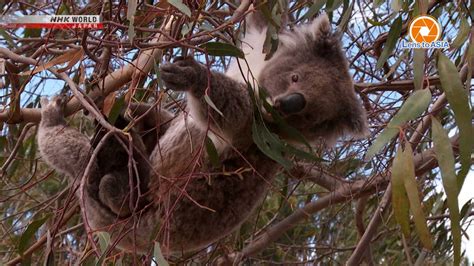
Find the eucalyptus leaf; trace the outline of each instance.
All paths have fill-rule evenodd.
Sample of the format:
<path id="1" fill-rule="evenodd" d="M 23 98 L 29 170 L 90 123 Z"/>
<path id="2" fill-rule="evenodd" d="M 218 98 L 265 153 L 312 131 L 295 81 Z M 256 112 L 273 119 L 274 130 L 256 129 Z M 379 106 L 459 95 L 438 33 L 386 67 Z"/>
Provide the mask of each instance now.
<path id="1" fill-rule="evenodd" d="M 163 255 L 161 250 L 160 245 L 158 242 L 155 242 L 154 246 L 153 255 L 157 265 L 160 266 L 169 266 L 169 264 L 165 259 Z"/>
<path id="2" fill-rule="evenodd" d="M 132 42 L 136 34 L 135 35 L 134 24 L 134 20 L 137 7 L 137 0 L 129 0 L 127 10 L 127 18 L 129 21 L 128 33 L 129 41 Z"/>
<path id="3" fill-rule="evenodd" d="M 315 0 L 311 6 L 308 10 L 307 12 L 303 17 L 303 19 L 309 19 L 311 18 L 318 13 L 321 9 L 326 3 L 326 0 Z"/>
<path id="4" fill-rule="evenodd" d="M 339 32 L 343 32 L 346 30 L 347 26 L 348 23 L 352 15 L 353 8 L 355 3 L 355 1 L 352 1 L 352 2 L 346 10 L 345 10 L 343 15 L 338 26 L 338 30 Z"/>
<path id="5" fill-rule="evenodd" d="M 392 11 L 397 12 L 398 12 L 402 9 L 403 5 L 403 0 L 392 0 L 391 3 L 390 8 L 391 6 Z"/>
<path id="6" fill-rule="evenodd" d="M 424 73 L 424 69 L 425 51 L 424 49 L 414 49 L 414 60 L 413 58 L 414 64 L 413 68 L 414 72 L 414 85 L 416 90 L 418 90 L 422 89 Z"/>
<path id="7" fill-rule="evenodd" d="M 402 152 L 404 172 L 403 180 L 407 196 L 410 204 L 410 208 L 418 235 L 422 244 L 425 249 L 431 250 L 433 245 L 432 242 L 432 238 L 428 228 L 426 219 L 420 199 L 419 194 L 418 185 L 416 181 L 414 161 L 413 150 L 412 152 L 411 144 L 407 142 L 405 145 L 405 150 Z"/>
<path id="8" fill-rule="evenodd" d="M 445 191 L 448 205 L 451 223 L 451 233 L 453 237 L 454 265 L 459 265 L 461 254 L 461 235 L 460 216 L 458 202 L 458 196 L 460 189 L 455 171 L 455 160 L 452 148 L 452 146 L 447 133 L 439 122 L 433 116 L 432 121 L 432 135 L 436 157 L 438 162 L 441 174 L 444 191 Z"/>
<path id="9" fill-rule="evenodd" d="M 461 188 L 465 177 L 469 171 L 471 163 L 471 154 L 473 146 L 473 138 L 472 115 L 467 92 L 464 87 L 456 67 L 444 54 L 440 53 L 438 59 L 438 69 L 441 82 L 442 88 L 447 98 L 448 102 L 454 113 L 454 117 L 459 130 L 459 144 L 460 154 L 461 170 L 458 174 L 458 180 L 459 188 Z"/>
<path id="10" fill-rule="evenodd" d="M 392 195 L 392 205 L 395 219 L 400 226 L 403 234 L 408 238 L 410 234 L 409 204 L 408 196 L 407 195 L 404 184 L 404 178 L 408 173 L 409 169 L 405 165 L 405 157 L 403 151 L 400 146 L 397 152 L 392 165 L 391 173 Z"/>
<path id="11" fill-rule="evenodd" d="M 112 125 L 116 123 L 115 122 L 119 116 L 125 103 L 125 97 L 118 97 L 120 98 L 116 99 L 109 113 L 108 120 Z"/>
<path id="12" fill-rule="evenodd" d="M 27 228 L 23 233 L 20 238 L 18 246 L 18 250 L 20 254 L 24 254 L 23 253 L 27 248 L 30 242 L 38 230 L 50 217 L 50 215 L 49 215 L 45 217 L 34 221 L 29 224 Z"/>
<path id="13" fill-rule="evenodd" d="M 4 39 L 11 47 L 15 47 L 16 46 L 12 38 L 9 33 L 5 30 L 0 28 L 0 37 L 1 35 Z"/>
<path id="14" fill-rule="evenodd" d="M 244 54 L 242 50 L 231 44 L 218 42 L 207 42 L 199 47 L 205 49 L 208 54 L 214 56 L 233 56 L 241 58 L 244 58 Z"/>
<path id="15" fill-rule="evenodd" d="M 223 113 L 218 109 L 214 103 L 206 93 L 204 96 L 204 99 L 209 106 L 213 109 L 221 116 L 223 116 Z"/>
<path id="16" fill-rule="evenodd" d="M 455 48 L 459 48 L 464 44 L 467 39 L 471 28 L 466 18 L 466 17 L 461 16 L 460 28 L 456 37 L 451 44 L 451 46 Z"/>
<path id="17" fill-rule="evenodd" d="M 207 136 L 206 135 L 205 143 L 207 154 L 211 163 L 214 167 L 218 167 L 220 166 L 220 162 L 218 153 L 216 148 L 212 140 Z"/>
<path id="18" fill-rule="evenodd" d="M 97 235 L 99 242 L 99 247 L 102 253 L 104 253 L 107 249 L 110 243 L 110 235 L 108 232 L 102 231 L 97 231 L 95 234 Z"/>
<path id="19" fill-rule="evenodd" d="M 391 27 L 386 40 L 384 48 L 377 62 L 376 67 L 378 69 L 382 68 L 382 67 L 392 53 L 396 46 L 397 41 L 400 37 L 402 29 L 402 19 L 400 15 L 394 22 Z"/>
<path id="20" fill-rule="evenodd" d="M 423 113 L 427 108 L 431 100 L 431 91 L 427 90 L 419 90 L 414 92 L 405 102 L 386 127 L 373 143 L 368 150 L 365 159 L 369 160 L 387 144 L 399 131 L 399 127 L 406 122 L 414 119 Z"/>
<path id="21" fill-rule="evenodd" d="M 188 6 L 185 5 L 182 0 L 168 0 L 168 3 L 175 7 L 176 8 L 181 12 L 186 15 L 186 16 L 191 17 L 191 11 Z"/>

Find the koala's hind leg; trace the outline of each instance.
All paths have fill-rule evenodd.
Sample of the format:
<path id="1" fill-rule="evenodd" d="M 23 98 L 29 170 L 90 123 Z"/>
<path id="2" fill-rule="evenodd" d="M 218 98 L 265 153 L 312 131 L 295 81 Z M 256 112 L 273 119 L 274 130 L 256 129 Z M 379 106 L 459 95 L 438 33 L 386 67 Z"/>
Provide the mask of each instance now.
<path id="1" fill-rule="evenodd" d="M 113 172 L 105 175 L 101 177 L 99 188 L 99 197 L 102 203 L 106 205 L 116 214 L 121 217 L 125 217 L 131 214 L 133 209 L 135 208 L 136 199 L 136 195 L 130 191 L 129 180 L 126 176 L 122 176 L 120 172 Z"/>

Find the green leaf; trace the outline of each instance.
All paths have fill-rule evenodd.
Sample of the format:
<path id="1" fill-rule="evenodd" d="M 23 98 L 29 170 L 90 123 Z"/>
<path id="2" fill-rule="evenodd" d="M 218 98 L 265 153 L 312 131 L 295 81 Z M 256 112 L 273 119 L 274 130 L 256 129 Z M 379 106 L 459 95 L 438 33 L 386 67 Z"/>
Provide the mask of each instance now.
<path id="1" fill-rule="evenodd" d="M 281 141 L 278 136 L 268 130 L 260 119 L 254 119 L 252 126 L 252 137 L 254 142 L 261 151 L 270 158 L 277 162 L 285 168 L 289 170 L 292 166 L 292 163 L 286 159 L 283 153 L 284 147 Z"/>
<path id="2" fill-rule="evenodd" d="M 25 28 L 24 34 L 25 38 L 34 37 L 40 37 L 41 35 L 42 29 L 37 29 L 27 28 L 26 30 Z"/>
<path id="3" fill-rule="evenodd" d="M 109 114 L 108 119 L 109 123 L 113 125 L 119 116 L 124 105 L 125 101 L 125 97 L 121 97 L 115 100 L 114 105 L 113 105 Z"/>
<path id="4" fill-rule="evenodd" d="M 412 214 L 416 229 L 421 242 L 426 249 L 431 250 L 432 248 L 432 239 L 431 235 L 427 226 L 427 222 L 424 214 L 419 196 L 418 186 L 416 180 L 415 174 L 414 159 L 412 148 L 410 143 L 406 142 L 405 145 L 405 151 L 402 151 L 403 164 L 402 165 L 405 169 L 404 181 L 403 181 L 410 205 L 410 209 Z"/>
<path id="5" fill-rule="evenodd" d="M 48 250 L 44 264 L 46 266 L 54 266 L 55 264 L 55 255 L 53 250 Z"/>
<path id="6" fill-rule="evenodd" d="M 0 36 L 4 37 L 4 40 L 7 41 L 8 44 L 12 47 L 16 47 L 16 46 L 13 40 L 8 32 L 3 29 L 0 29 Z"/>
<path id="7" fill-rule="evenodd" d="M 402 8 L 403 6 L 403 0 L 392 0 L 391 5 L 392 12 L 393 11 L 398 13 Z"/>
<path id="8" fill-rule="evenodd" d="M 315 162 L 324 161 L 323 159 L 316 156 L 312 154 L 312 148 L 303 135 L 295 128 L 289 125 L 273 108 L 266 100 L 268 98 L 268 94 L 264 88 L 260 87 L 258 91 L 259 96 L 256 100 L 254 95 L 250 85 L 249 85 L 251 97 L 252 97 L 254 105 L 257 105 L 257 100 L 259 101 L 258 105 L 262 105 L 266 112 L 271 114 L 273 120 L 273 124 L 277 126 L 279 134 L 278 135 L 284 138 L 290 139 L 300 143 L 306 146 L 309 152 L 294 147 L 289 144 L 277 136 L 276 141 L 280 143 L 274 147 L 282 147 L 282 153 L 287 153 L 295 156 L 302 159 Z M 265 123 L 260 115 L 256 115 L 256 119 L 260 120 L 263 125 L 265 125 Z M 257 112 L 261 112 L 258 109 Z M 264 128 L 268 131 L 268 129 Z"/>
<path id="9" fill-rule="evenodd" d="M 110 235 L 108 232 L 102 231 L 97 231 L 95 234 L 97 235 L 99 242 L 99 247 L 102 253 L 104 253 L 107 249 L 110 243 Z"/>
<path id="10" fill-rule="evenodd" d="M 413 10 L 413 16 L 415 17 L 421 15 L 426 15 L 427 10 L 428 6 L 428 0 L 419 0 L 415 2 L 414 1 Z M 435 16 L 432 12 L 430 15 Z"/>
<path id="11" fill-rule="evenodd" d="M 127 12 L 127 19 L 130 20 L 134 15 L 135 17 L 135 13 L 137 10 L 137 0 L 130 0 L 128 1 Z"/>
<path id="12" fill-rule="evenodd" d="M 374 0 L 373 3 L 373 7 L 376 8 L 380 7 L 381 4 L 385 2 L 382 0 Z"/>
<path id="13" fill-rule="evenodd" d="M 19 253 L 22 254 L 27 248 L 30 242 L 34 235 L 41 226 L 49 219 L 50 215 L 47 215 L 47 216 L 38 220 L 36 220 L 29 224 L 27 228 L 23 233 L 20 238 L 18 248 Z"/>
<path id="14" fill-rule="evenodd" d="M 248 91 L 255 109 L 254 113 L 254 117 L 252 125 L 252 137 L 254 142 L 260 150 L 268 157 L 282 165 L 286 170 L 290 170 L 292 166 L 292 162 L 287 159 L 287 155 L 293 155 L 297 157 L 311 161 L 324 161 L 320 158 L 318 158 L 312 154 L 296 148 L 290 145 L 279 137 L 279 136 L 268 129 L 262 116 L 262 112 L 261 110 L 262 106 L 270 113 L 275 120 L 274 122 L 283 135 L 290 136 L 294 139 L 303 143 L 305 143 L 304 137 L 295 129 L 284 123 L 283 119 L 276 114 L 266 100 L 264 87 L 259 89 L 259 93 L 260 97 L 257 98 L 251 85 L 247 83 Z"/>
<path id="15" fill-rule="evenodd" d="M 437 158 L 441 174 L 443 186 L 446 194 L 450 217 L 451 223 L 451 233 L 453 237 L 454 261 L 454 265 L 459 265 L 461 254 L 461 233 L 460 218 L 458 202 L 458 195 L 460 188 L 458 185 L 458 181 L 455 172 L 455 160 L 451 144 L 447 133 L 439 122 L 433 117 L 432 120 L 432 135 L 436 157 Z"/>
<path id="16" fill-rule="evenodd" d="M 136 34 L 135 35 L 134 26 L 134 20 L 137 7 L 137 0 L 129 0 L 127 10 L 127 19 L 128 19 L 130 23 L 129 24 L 128 33 L 129 41 L 132 42 Z"/>
<path id="17" fill-rule="evenodd" d="M 191 17 L 191 11 L 188 6 L 187 6 L 180 0 L 168 0 L 168 3 L 172 5 L 176 8 L 181 12 L 186 15 L 186 16 Z"/>
<path id="18" fill-rule="evenodd" d="M 351 17 L 353 9 L 355 2 L 356 1 L 352 1 L 352 2 L 348 8 L 345 11 L 340 21 L 340 23 L 338 26 L 338 30 L 339 32 L 343 32 L 346 30 L 347 26 L 348 23 Z"/>
<path id="19" fill-rule="evenodd" d="M 217 168 L 218 167 L 220 166 L 220 162 L 218 153 L 216 148 L 212 140 L 207 136 L 206 135 L 205 143 L 207 154 L 208 155 L 212 165 Z"/>
<path id="20" fill-rule="evenodd" d="M 192 27 L 192 23 L 190 22 L 191 23 L 183 24 L 181 31 L 181 34 L 183 37 L 190 32 Z"/>
<path id="21" fill-rule="evenodd" d="M 461 208 L 460 215 L 463 222 L 464 222 L 470 217 L 470 213 L 471 213 L 473 207 L 472 200 L 473 199 L 469 199 L 468 201 L 464 203 L 463 207 Z"/>
<path id="22" fill-rule="evenodd" d="M 431 92 L 428 90 L 419 90 L 414 92 L 405 102 L 397 113 L 388 124 L 382 132 L 376 139 L 367 152 L 366 156 L 366 160 L 369 160 L 387 144 L 399 131 L 399 127 L 406 122 L 414 119 L 423 113 L 427 108 L 431 100 Z"/>
<path id="23" fill-rule="evenodd" d="M 99 247 L 102 254 L 101 255 L 96 261 L 95 265 L 102 265 L 106 258 L 106 252 L 108 247 L 110 243 L 110 234 L 107 232 L 102 231 L 98 231 L 94 233 L 97 235 L 99 242 Z"/>
<path id="24" fill-rule="evenodd" d="M 390 30 L 383 50 L 377 62 L 376 68 L 379 69 L 382 67 L 388 58 L 392 53 L 396 45 L 397 41 L 401 34 L 402 28 L 402 18 L 399 16 L 394 22 L 392 25 Z"/>
<path id="25" fill-rule="evenodd" d="M 405 162 L 406 158 L 404 155 L 403 150 L 399 147 L 393 162 L 391 172 L 392 196 L 392 200 L 393 208 L 395 219 L 400 226 L 403 234 L 408 238 L 410 234 L 409 204 L 408 197 L 404 185 L 404 178 L 408 173 L 409 169 L 405 166 Z"/>
<path id="26" fill-rule="evenodd" d="M 423 84 L 424 70 L 425 50 L 423 49 L 414 49 L 414 60 L 413 58 L 414 64 L 414 68 L 413 66 L 414 72 L 414 82 L 415 90 L 419 90 L 422 89 Z"/>
<path id="27" fill-rule="evenodd" d="M 467 92 L 464 88 L 455 65 L 450 61 L 448 57 L 441 53 L 440 52 L 438 60 L 438 67 L 442 88 L 453 111 L 455 120 L 458 127 L 460 136 L 459 141 L 460 156 L 461 170 L 458 174 L 459 189 L 461 188 L 465 177 L 469 171 L 471 163 L 471 153 L 473 145 L 472 137 L 474 134 L 471 121 L 472 117 L 471 109 L 469 105 L 469 100 Z"/>
<path id="28" fill-rule="evenodd" d="M 259 92 L 259 99 L 266 112 L 270 113 L 272 117 L 273 121 L 278 127 L 279 131 L 283 133 L 286 136 L 303 144 L 311 151 L 312 149 L 310 145 L 304 136 L 295 128 L 289 125 L 278 112 L 276 112 L 272 106 L 268 102 L 266 99 L 268 98 L 268 94 L 264 88 L 259 87 L 258 94 Z"/>
<path id="29" fill-rule="evenodd" d="M 207 42 L 199 47 L 205 49 L 208 54 L 214 56 L 233 56 L 241 58 L 244 58 L 244 54 L 242 50 L 231 44 L 218 42 Z"/>
<path id="30" fill-rule="evenodd" d="M 467 17 L 461 17 L 460 28 L 456 37 L 452 43 L 451 46 L 455 48 L 460 48 L 465 42 L 468 37 L 468 35 L 470 31 L 470 26 L 466 18 Z"/>
<path id="31" fill-rule="evenodd" d="M 402 62 L 405 62 L 406 58 L 408 55 L 410 50 L 406 49 L 405 50 L 400 56 L 399 54 L 397 61 L 391 66 L 389 71 L 384 75 L 383 80 L 386 81 L 388 77 L 390 77 L 398 68 Z"/>
<path id="32" fill-rule="evenodd" d="M 154 247 L 153 255 L 157 265 L 160 266 L 167 266 L 169 265 L 167 261 L 165 259 L 162 253 L 160 248 L 160 244 L 157 242 L 155 242 Z"/>
<path id="33" fill-rule="evenodd" d="M 319 12 L 322 7 L 326 4 L 326 0 L 315 0 L 311 6 L 308 10 L 307 12 L 303 17 L 303 19 L 309 19 L 311 18 Z"/>
<path id="34" fill-rule="evenodd" d="M 205 94 L 204 97 L 205 100 L 208 105 L 213 109 L 221 116 L 223 116 L 223 114 L 216 106 L 207 94 Z"/>
<path id="35" fill-rule="evenodd" d="M 383 26 L 387 24 L 388 22 L 387 20 L 381 21 L 374 20 L 377 18 L 375 16 L 375 19 L 367 18 L 367 20 L 371 25 L 376 26 Z"/>
<path id="36" fill-rule="evenodd" d="M 343 2 L 343 0 L 328 0 L 327 2 L 325 11 L 327 12 L 331 12 L 337 9 Z"/>
<path id="37" fill-rule="evenodd" d="M 58 15 L 70 15 L 71 13 L 69 9 L 69 8 L 68 4 L 63 2 L 60 7 L 58 11 L 57 12 Z"/>

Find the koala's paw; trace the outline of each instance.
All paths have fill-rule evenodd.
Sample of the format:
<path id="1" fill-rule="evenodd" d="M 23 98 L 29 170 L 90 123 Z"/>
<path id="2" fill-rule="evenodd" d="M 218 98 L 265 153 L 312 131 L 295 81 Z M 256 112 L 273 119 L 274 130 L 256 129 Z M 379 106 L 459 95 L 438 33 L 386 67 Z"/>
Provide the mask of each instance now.
<path id="1" fill-rule="evenodd" d="M 167 88 L 178 91 L 185 91 L 194 89 L 202 85 L 203 75 L 206 76 L 206 69 L 191 57 L 185 58 L 179 57 L 172 63 L 168 63 L 161 66 L 161 76 Z"/>
<path id="2" fill-rule="evenodd" d="M 99 189 L 99 198 L 103 204 L 109 207 L 111 211 L 118 215 L 120 217 L 124 217 L 130 215 L 131 211 L 130 206 L 130 190 L 127 181 L 123 176 L 111 174 L 107 174 L 101 178 Z"/>

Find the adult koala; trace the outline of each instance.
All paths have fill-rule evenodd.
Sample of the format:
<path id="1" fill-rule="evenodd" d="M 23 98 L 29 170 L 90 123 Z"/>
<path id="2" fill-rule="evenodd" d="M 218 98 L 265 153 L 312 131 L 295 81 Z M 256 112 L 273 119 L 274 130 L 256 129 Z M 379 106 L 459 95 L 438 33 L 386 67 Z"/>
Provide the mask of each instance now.
<path id="1" fill-rule="evenodd" d="M 248 59 L 250 70 L 244 63 L 234 60 L 226 73 L 211 72 L 203 65 L 191 58 L 183 58 L 161 67 L 161 75 L 167 89 L 186 92 L 187 110 L 172 120 L 166 131 L 162 132 L 149 158 L 152 167 L 148 174 L 140 177 L 139 171 L 131 177 L 124 168 L 117 168 L 104 171 L 112 159 L 105 160 L 93 162 L 84 193 L 79 196 L 89 224 L 94 230 L 106 230 L 112 233 L 122 249 L 144 253 L 149 252 L 154 240 L 159 241 L 165 254 L 177 254 L 201 249 L 229 234 L 242 224 L 262 202 L 279 165 L 261 152 L 252 141 L 252 124 L 254 116 L 254 107 L 245 81 L 251 71 L 261 87 L 265 88 L 274 107 L 290 125 L 298 129 L 310 142 L 321 139 L 330 142 L 345 134 L 362 135 L 366 130 L 366 118 L 354 91 L 347 61 L 342 50 L 339 38 L 331 32 L 330 23 L 326 15 L 321 15 L 312 22 L 281 33 L 279 48 L 270 60 L 265 61 L 262 52 L 266 30 L 265 26 L 249 23 L 242 48 Z M 44 102 L 38 136 L 38 141 L 41 153 L 46 162 L 73 179 L 82 176 L 91 155 L 92 148 L 87 138 L 65 123 L 60 102 L 55 99 L 49 103 Z M 221 167 L 215 167 L 209 163 L 208 156 L 203 148 L 207 135 L 214 142 L 218 153 Z M 144 183 L 146 192 L 139 199 L 131 197 Z M 207 104 L 205 96 L 209 97 L 221 114 Z M 146 154 L 146 148 L 138 149 L 138 153 Z M 123 206 L 139 206 L 134 210 Z M 111 156 L 106 152 L 102 152 L 103 156 Z M 128 182 L 129 178 L 139 181 Z M 138 200 L 143 204 L 133 204 Z"/>

